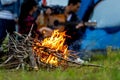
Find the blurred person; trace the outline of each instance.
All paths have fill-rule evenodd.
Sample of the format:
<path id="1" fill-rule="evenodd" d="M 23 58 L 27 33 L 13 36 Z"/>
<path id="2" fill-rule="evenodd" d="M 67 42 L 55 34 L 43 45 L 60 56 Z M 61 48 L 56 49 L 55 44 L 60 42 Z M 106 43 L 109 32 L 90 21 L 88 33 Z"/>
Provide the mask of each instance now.
<path id="1" fill-rule="evenodd" d="M 79 51 L 81 45 L 78 43 L 80 43 L 79 39 L 82 39 L 83 33 L 82 29 L 84 28 L 84 23 L 78 18 L 77 14 L 76 14 L 79 8 L 80 8 L 81 0 L 69 0 L 68 4 L 65 8 L 65 12 L 64 13 L 66 17 L 66 23 L 69 25 L 65 25 L 65 29 L 64 29 L 66 32 L 67 37 L 66 38 L 65 44 L 67 44 L 69 49 L 69 50 L 78 51 Z M 72 60 L 76 61 L 75 62 L 83 64 L 84 62 L 84 60 L 80 59 L 80 57 L 77 58 Z"/>
<path id="2" fill-rule="evenodd" d="M 65 29 L 67 37 L 68 36 L 70 36 L 66 38 L 66 44 L 69 46 L 72 44 L 81 37 L 82 37 L 82 27 L 84 27 L 84 25 L 80 19 L 78 17 L 76 13 L 80 7 L 81 0 L 69 0 L 68 5 L 69 6 L 66 6 L 64 14 L 65 14 L 66 18 L 66 22 L 69 23 L 69 22 L 72 23 L 70 22 L 76 23 L 80 23 L 77 25 L 74 24 L 66 25 Z"/>
<path id="3" fill-rule="evenodd" d="M 43 13 L 40 13 L 37 15 L 36 16 L 34 15 L 38 9 L 38 3 L 34 0 L 26 0 L 22 3 L 21 8 L 21 10 L 18 22 L 19 24 L 19 30 L 18 31 L 19 33 L 28 35 L 31 29 L 32 25 L 35 25 L 33 26 L 32 35 L 30 35 L 34 38 L 36 38 L 40 40 L 44 39 L 43 38 L 43 36 L 42 38 L 43 32 L 47 32 L 43 34 L 45 34 L 45 37 L 50 36 L 50 35 L 52 31 L 53 30 L 49 29 L 45 26 L 39 29 L 38 27 L 41 25 L 45 24 L 44 21 L 44 14 L 41 9 L 41 12 Z M 47 16 L 48 15 L 52 13 L 51 12 L 48 8 L 46 11 Z"/>
<path id="4" fill-rule="evenodd" d="M 8 1 L 4 0 L 0 0 L 0 45 L 1 47 L 2 43 L 4 40 L 7 34 L 7 32 L 11 34 L 13 33 L 14 30 L 15 32 L 15 25 L 17 21 L 17 18 L 19 13 L 19 9 L 21 2 L 21 0 L 10 0 Z"/>
<path id="5" fill-rule="evenodd" d="M 38 7 L 37 6 L 37 2 L 33 0 L 26 0 L 22 3 L 21 7 L 19 19 L 18 21 L 19 27 L 18 31 L 19 33 L 28 35 L 31 29 L 31 28 L 33 24 L 32 35 L 30 36 L 34 37 L 35 37 L 35 36 L 37 29 L 37 24 L 35 19 L 33 15 L 34 13 L 35 12 L 36 12 Z"/>
<path id="6" fill-rule="evenodd" d="M 52 26 L 48 26 L 50 25 L 50 20 L 49 22 L 52 12 L 53 11 L 49 8 L 48 7 L 45 11 L 41 10 L 40 14 L 38 16 L 36 21 L 37 21 L 39 27 L 38 30 L 40 33 L 39 39 L 41 40 L 45 38 L 46 37 L 50 37 L 53 31 L 54 30 L 50 27 Z"/>

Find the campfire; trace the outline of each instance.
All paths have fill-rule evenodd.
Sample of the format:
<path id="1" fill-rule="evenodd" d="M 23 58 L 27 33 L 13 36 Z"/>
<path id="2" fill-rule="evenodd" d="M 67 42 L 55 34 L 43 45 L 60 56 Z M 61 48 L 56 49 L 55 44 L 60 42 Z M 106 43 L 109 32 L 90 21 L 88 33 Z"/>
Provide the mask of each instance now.
<path id="1" fill-rule="evenodd" d="M 79 56 L 76 56 L 81 52 L 77 52 L 69 50 L 68 51 L 68 46 L 64 44 L 66 35 L 65 36 L 65 32 L 59 32 L 58 30 L 54 30 L 53 35 L 52 33 L 51 37 L 46 38 L 42 41 L 37 40 L 30 37 L 30 35 L 26 36 L 24 36 L 16 32 L 13 33 L 15 34 L 9 37 L 11 41 L 8 46 L 9 49 L 8 54 L 10 55 L 6 55 L 6 59 L 0 65 L 0 67 L 13 68 L 19 69 L 21 66 L 24 70 L 25 66 L 28 66 L 34 68 L 37 70 L 41 67 L 53 68 L 60 67 L 67 68 L 65 67 L 70 66 L 69 63 L 73 63 L 72 64 L 73 67 L 73 64 L 78 65 L 78 67 L 83 64 L 79 63 L 81 62 L 77 62 L 80 60 Z M 15 37 L 16 35 L 22 38 L 22 40 L 20 41 L 15 39 Z M 99 65 L 89 64 L 86 65 L 89 66 L 93 66 L 100 67 Z"/>
<path id="2" fill-rule="evenodd" d="M 49 65 L 56 66 L 56 67 L 67 63 L 66 62 L 65 60 L 67 60 L 68 56 L 68 46 L 64 44 L 66 35 L 65 36 L 65 32 L 59 32 L 58 30 L 54 30 L 54 31 L 51 37 L 47 38 L 46 38 L 41 42 L 37 42 L 35 43 L 33 48 L 36 54 L 39 58 L 40 62 L 44 63 Z M 62 58 L 64 59 L 60 59 L 60 57 Z"/>

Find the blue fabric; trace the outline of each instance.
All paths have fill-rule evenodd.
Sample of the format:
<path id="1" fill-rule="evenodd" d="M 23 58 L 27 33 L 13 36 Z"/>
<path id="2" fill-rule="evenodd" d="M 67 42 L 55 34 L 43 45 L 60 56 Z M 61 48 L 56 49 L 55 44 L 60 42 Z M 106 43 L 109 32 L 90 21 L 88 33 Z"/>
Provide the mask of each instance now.
<path id="1" fill-rule="evenodd" d="M 12 33 L 14 30 L 15 32 L 15 24 L 14 20 L 12 20 L 0 19 L 0 47 L 2 43 L 2 42 L 6 36 L 7 34 L 7 32 Z"/>
<path id="2" fill-rule="evenodd" d="M 85 35 L 82 41 L 79 40 L 79 42 L 81 45 L 81 50 L 85 50 L 83 49 L 89 50 L 102 49 L 106 49 L 106 47 L 110 46 L 114 49 L 120 48 L 120 15 L 119 15 L 120 13 L 119 8 L 120 10 L 119 2 L 120 4 L 120 0 L 104 0 L 102 1 L 95 7 L 91 17 L 90 20 L 95 20 L 97 21 L 97 25 L 95 29 L 93 29 L 87 28 L 86 33 L 85 31 Z M 79 16 L 82 18 L 84 18 L 86 10 L 90 8 L 88 7 L 94 4 L 90 2 L 93 0 L 81 0 L 83 1 L 81 5 L 81 7 L 79 12 Z M 95 4 L 98 0 L 94 0 Z"/>
<path id="3" fill-rule="evenodd" d="M 119 31 L 115 33 L 111 33 L 113 34 L 108 33 L 104 30 L 100 29 L 90 30 L 89 28 L 87 29 L 85 34 L 86 34 L 84 39 L 82 41 L 81 45 L 81 49 L 91 50 L 98 49 L 102 49 L 102 50 L 107 48 L 108 46 L 112 46 L 113 50 L 114 49 L 120 48 L 120 31 Z"/>
<path id="4" fill-rule="evenodd" d="M 97 3 L 101 0 L 82 0 L 81 3 L 81 4 L 80 8 L 78 12 L 78 15 L 82 21 L 86 15 L 85 15 L 88 10 L 89 12 L 90 7 L 94 7 L 93 6 L 97 4 L 95 3 Z"/>
<path id="5" fill-rule="evenodd" d="M 0 20 L 0 40 L 1 40 L 5 37 L 6 33 L 6 24 L 5 20 L 1 19 Z"/>
<path id="6" fill-rule="evenodd" d="M 6 10 L 10 11 L 16 15 L 16 18 L 18 16 L 20 12 L 20 8 L 21 4 L 23 1 L 24 0 L 17 0 L 17 2 L 15 2 L 9 5 L 5 6 L 2 5 L 0 1 L 0 10 Z"/>

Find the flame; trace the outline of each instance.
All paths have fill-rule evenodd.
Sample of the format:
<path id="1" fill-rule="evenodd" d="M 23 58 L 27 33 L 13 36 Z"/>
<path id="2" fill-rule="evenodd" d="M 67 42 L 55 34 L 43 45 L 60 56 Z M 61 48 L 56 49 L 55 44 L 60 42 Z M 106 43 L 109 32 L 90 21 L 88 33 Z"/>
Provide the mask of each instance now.
<path id="1" fill-rule="evenodd" d="M 40 46 L 42 46 L 50 49 L 55 51 L 59 53 L 59 51 L 62 56 L 62 58 L 67 59 L 68 51 L 68 46 L 66 45 L 64 45 L 65 39 L 65 35 L 66 37 L 65 32 L 59 32 L 59 30 L 54 30 L 51 37 L 47 38 L 44 39 L 41 43 L 37 42 L 36 43 L 35 45 Z M 41 63 L 42 62 L 56 66 L 57 66 L 62 63 L 59 62 L 58 56 L 57 58 L 54 53 L 50 52 L 50 54 L 48 50 L 46 53 L 44 48 L 42 52 L 42 49 L 40 49 L 35 46 L 33 48 L 37 54 L 40 58 Z M 63 62 L 62 60 L 61 62 Z"/>

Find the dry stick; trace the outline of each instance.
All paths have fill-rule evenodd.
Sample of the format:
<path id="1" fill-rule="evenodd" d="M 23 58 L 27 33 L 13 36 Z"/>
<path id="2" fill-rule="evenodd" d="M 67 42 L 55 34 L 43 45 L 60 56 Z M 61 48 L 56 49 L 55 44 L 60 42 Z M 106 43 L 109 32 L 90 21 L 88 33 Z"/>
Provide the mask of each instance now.
<path id="1" fill-rule="evenodd" d="M 27 36 L 25 40 L 25 43 L 27 41 L 30 36 L 31 38 L 31 34 L 33 29 L 34 24 L 32 24 L 31 28 L 28 35 Z"/>
<path id="2" fill-rule="evenodd" d="M 90 66 L 99 67 L 103 67 L 101 65 L 91 64 L 81 64 L 74 61 L 64 59 L 64 58 L 54 54 L 54 56 L 55 56 L 61 59 L 71 63 L 83 66 Z"/>
<path id="3" fill-rule="evenodd" d="M 58 52 L 54 50 L 46 49 L 46 52 L 55 53 L 54 56 L 58 57 L 59 58 L 68 62 L 70 62 L 78 65 L 85 66 L 89 66 L 102 67 L 101 65 L 91 64 L 81 64 L 74 61 L 64 59 L 63 57 L 59 57 L 61 56 L 57 54 Z M 70 54 L 68 55 L 74 58 L 78 58 L 78 56 Z M 37 46 L 42 48 L 46 48 L 48 47 L 41 46 Z M 59 52 L 59 54 L 60 54 L 60 53 Z M 56 55 L 55 56 L 55 54 L 56 54 Z"/>
<path id="4" fill-rule="evenodd" d="M 28 48 L 31 50 L 27 52 L 29 52 L 29 56 L 32 66 L 32 67 L 36 67 L 37 66 L 34 56 L 33 52 L 31 48 Z M 31 28 L 27 37 L 26 37 L 24 42 L 29 41 L 28 39 L 31 37 L 31 34 L 34 24 L 32 24 Z M 29 46 L 28 45 L 28 47 L 29 47 Z"/>
<path id="5" fill-rule="evenodd" d="M 52 50 L 47 47 L 44 47 L 44 46 L 38 46 L 38 45 L 35 45 L 40 48 L 43 48 L 43 49 L 45 52 L 48 52 L 48 53 L 59 53 L 60 56 L 60 53 L 63 53 L 61 51 Z M 75 59 L 78 58 L 79 56 L 77 56 L 77 54 L 74 55 L 74 54 L 71 54 L 69 53 L 69 56 Z M 78 54 L 79 54 L 79 53 Z M 61 55 L 62 56 L 62 55 Z"/>
<path id="6" fill-rule="evenodd" d="M 6 58 L 8 59 L 4 61 L 4 62 L 0 65 L 5 64 L 13 58 L 13 55 L 12 55 L 8 58 Z"/>
<path id="7" fill-rule="evenodd" d="M 64 59 L 63 57 L 61 57 L 62 55 L 60 55 L 60 53 L 59 54 L 57 54 L 58 52 L 53 50 L 49 50 L 50 51 L 50 53 L 55 53 L 53 55 L 57 57 L 60 59 L 67 61 L 67 62 L 70 62 L 75 64 L 78 64 L 78 65 L 85 65 L 85 64 L 81 64 L 74 61 L 71 61 L 71 60 L 66 60 L 66 59 Z M 96 66 L 97 67 L 97 66 L 100 67 L 101 66 L 95 65 L 95 64 L 86 64 L 86 66 Z M 71 55 L 70 56 L 74 57 L 74 56 Z M 75 57 L 76 58 L 76 56 Z M 48 52 L 48 51 L 47 51 Z M 56 55 L 55 55 L 56 54 Z"/>
<path id="8" fill-rule="evenodd" d="M 30 62 L 31 60 L 31 65 L 33 68 L 37 67 L 37 65 L 33 52 L 33 50 L 30 50 L 29 54 Z M 24 42 L 26 42 L 31 36 L 31 35 L 33 28 L 34 24 L 32 24 L 31 28 L 27 37 L 26 38 Z M 31 49 L 30 47 L 29 49 Z"/>
<path id="9" fill-rule="evenodd" d="M 1 65 L 0 63 L 0 67 L 4 66 L 5 64 L 7 67 L 7 62 L 11 60 L 14 56 L 14 54 L 12 55 L 11 56 L 6 59 L 8 60 L 5 60 Z M 15 43 L 13 42 L 15 42 L 13 38 L 11 36 L 10 38 L 12 41 L 15 47 L 16 47 Z"/>
<path id="10" fill-rule="evenodd" d="M 16 56 L 14 55 L 19 56 L 17 55 L 19 54 L 14 54 L 16 55 L 12 54 L 8 59 L 7 57 L 7 61 L 6 59 L 1 65 L 0 63 L 0 67 L 5 67 L 15 64 L 13 65 L 18 64 L 18 62 L 16 63 L 12 63 L 8 64 L 6 63 L 14 57 L 12 56 Z M 17 40 L 16 42 L 12 36 L 11 35 L 10 40 L 12 41 L 13 47 L 14 45 L 13 51 L 15 47 L 15 50 L 18 52 L 22 52 L 24 51 L 19 51 L 21 50 L 17 49 Z M 17 34 L 20 36 L 22 35 Z M 18 58 L 19 58 L 20 57 L 18 57 Z M 19 63 L 20 65 L 20 62 Z"/>
<path id="11" fill-rule="evenodd" d="M 76 56 L 80 54 L 85 52 L 86 51 L 75 52 L 77 51 L 69 50 L 69 53 L 75 53 L 70 55 Z"/>
<path id="12" fill-rule="evenodd" d="M 23 58 L 24 56 L 24 58 L 28 56 L 28 54 L 26 52 L 27 49 L 25 47 L 21 46 L 21 47 L 23 51 L 22 51 L 17 48 L 19 45 L 15 45 L 18 44 L 11 36 L 10 38 L 12 41 L 16 52 L 18 53 L 22 53 L 23 54 L 24 52 Z M 16 55 L 18 55 L 17 53 Z"/>
<path id="13" fill-rule="evenodd" d="M 101 65 L 91 64 L 82 64 L 69 60 L 67 60 L 62 57 L 58 56 L 58 54 L 57 55 L 53 55 L 59 58 L 68 62 L 72 63 L 83 66 L 92 66 L 99 67 L 103 67 Z M 47 49 L 47 53 L 49 51 L 50 53 L 59 53 L 54 50 Z M 42 48 L 46 48 L 48 47 L 41 46 L 37 46 Z M 73 57 L 75 56 L 73 55 L 69 55 Z M 75 59 L 77 57 L 76 55 Z"/>
<path id="14" fill-rule="evenodd" d="M 66 61 L 72 63 L 83 66 L 89 66 L 102 67 L 100 65 L 90 64 L 81 64 L 74 61 L 63 59 L 65 58 L 61 57 L 61 55 L 56 54 L 59 53 L 54 50 L 47 49 L 47 52 L 52 52 L 55 53 L 54 56 L 58 57 L 58 58 Z M 38 46 L 40 47 L 47 48 L 43 46 L 42 46 Z M 45 64 L 49 66 L 51 65 L 47 64 Z M 25 39 L 27 40 L 28 38 Z M 28 37 L 30 36 L 26 36 Z M 50 50 L 51 51 L 49 51 L 49 50 Z M 73 56 L 73 55 L 72 54 L 72 56 Z M 42 61 L 42 63 L 43 63 L 43 62 Z"/>
<path id="15" fill-rule="evenodd" d="M 17 46 L 12 38 L 10 36 L 11 41 L 12 40 L 14 47 L 16 50 L 16 51 L 21 52 L 25 52 L 23 51 L 19 51 L 21 50 L 17 49 Z"/>
<path id="16" fill-rule="evenodd" d="M 14 45 L 15 50 L 19 51 L 17 53 L 22 53 L 22 52 L 27 54 L 27 52 L 26 51 L 29 51 L 26 49 L 26 47 L 23 47 L 24 45 L 21 46 L 23 47 L 23 51 L 20 50 L 17 48 L 19 45 L 18 46 L 16 45 L 17 44 L 16 41 L 14 41 L 14 39 L 12 37 L 10 37 Z M 29 34 L 26 38 L 23 37 L 22 35 L 18 33 L 16 31 L 15 34 L 19 35 L 21 37 L 27 40 L 30 35 L 30 33 Z M 16 54 L 17 57 L 20 58 L 18 57 L 20 55 Z M 23 57 L 25 57 L 24 54 Z M 32 29 L 31 29 L 32 30 Z M 30 32 L 31 32 L 31 31 Z"/>
<path id="17" fill-rule="evenodd" d="M 22 63 L 20 62 L 12 62 L 14 63 L 4 64 L 0 64 L 0 67 L 7 67 L 13 65 L 18 65 Z"/>

